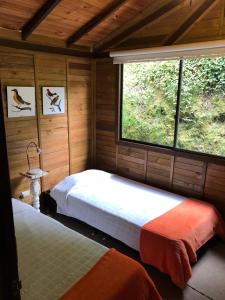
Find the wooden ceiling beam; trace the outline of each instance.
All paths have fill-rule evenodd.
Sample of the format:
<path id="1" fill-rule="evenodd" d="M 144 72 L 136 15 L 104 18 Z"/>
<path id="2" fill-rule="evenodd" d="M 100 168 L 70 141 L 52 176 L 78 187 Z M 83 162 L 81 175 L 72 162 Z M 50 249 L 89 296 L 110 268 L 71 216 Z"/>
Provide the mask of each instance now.
<path id="1" fill-rule="evenodd" d="M 94 47 L 94 51 L 96 52 L 100 52 L 110 48 L 111 47 L 123 41 L 123 40 L 131 35 L 145 26 L 150 24 L 157 20 L 158 20 L 165 15 L 170 12 L 183 2 L 183 0 L 173 0 L 154 11 L 147 15 L 143 18 L 133 24 L 115 36 L 113 36 L 105 41 L 101 42 Z"/>
<path id="2" fill-rule="evenodd" d="M 32 33 L 36 28 L 51 12 L 60 2 L 62 0 L 48 0 L 35 14 L 27 23 L 23 26 L 21 34 L 23 40 L 26 40 Z"/>
<path id="3" fill-rule="evenodd" d="M 181 25 L 173 34 L 166 39 L 163 44 L 165 45 L 165 46 L 174 44 L 176 42 L 181 38 L 187 33 L 195 23 L 197 21 L 202 17 L 203 17 L 208 10 L 212 7 L 212 5 L 216 3 L 216 0 L 205 0 Z"/>
<path id="4" fill-rule="evenodd" d="M 65 48 L 47 45 L 45 45 L 19 40 L 15 40 L 3 38 L 0 37 L 0 46 L 26 50 L 36 51 L 43 52 L 59 54 L 71 56 L 86 57 L 91 57 L 94 55 L 90 52 L 88 52 L 74 49 L 70 48 Z"/>
<path id="5" fill-rule="evenodd" d="M 113 2 L 108 5 L 101 11 L 89 21 L 71 35 L 67 40 L 66 44 L 69 46 L 75 42 L 79 39 L 84 35 L 90 31 L 100 23 L 108 16 L 113 12 L 119 8 L 126 0 L 114 0 Z"/>

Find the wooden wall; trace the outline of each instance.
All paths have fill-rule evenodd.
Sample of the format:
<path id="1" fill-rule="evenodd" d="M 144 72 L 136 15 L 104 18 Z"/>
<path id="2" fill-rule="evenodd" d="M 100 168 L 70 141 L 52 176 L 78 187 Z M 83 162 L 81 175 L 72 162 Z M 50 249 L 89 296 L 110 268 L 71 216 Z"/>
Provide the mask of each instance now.
<path id="1" fill-rule="evenodd" d="M 155 147 L 147 147 L 143 148 L 137 145 L 124 143 L 117 143 L 117 124 L 118 92 L 119 68 L 117 65 L 113 65 L 111 61 L 101 59 L 96 62 L 96 139 L 96 167 L 100 169 L 111 171 L 127 177 L 172 191 L 178 193 L 207 200 L 213 202 L 225 216 L 225 161 L 215 162 L 209 158 L 196 155 L 195 156 L 167 150 L 159 152 L 159 149 Z"/>
<path id="2" fill-rule="evenodd" d="M 64 56 L 11 49 L 1 47 L 0 52 L 0 72 L 1 90 L 3 102 L 11 180 L 13 195 L 17 198 L 21 192 L 29 188 L 29 181 L 21 176 L 20 172 L 27 171 L 27 164 L 25 150 L 28 143 L 34 141 L 39 144 L 43 151 L 40 159 L 33 150 L 32 155 L 32 167 L 40 167 L 50 172 L 42 181 L 42 191 L 47 190 L 67 175 L 83 170 L 92 166 L 92 157 L 94 153 L 95 164 L 97 168 L 114 172 L 133 179 L 179 193 L 206 199 L 215 203 L 225 213 L 225 165 L 224 160 L 220 163 L 198 156 L 194 157 L 189 155 L 184 156 L 170 151 L 159 152 L 157 147 L 143 149 L 137 145 L 117 143 L 117 122 L 119 67 L 112 64 L 111 60 L 100 59 L 93 63 L 88 59 Z M 36 90 L 36 96 L 37 112 L 35 117 L 17 118 L 7 118 L 6 85 L 35 86 Z M 60 115 L 42 116 L 41 86 L 64 86 L 66 93 L 67 109 L 65 114 Z M 91 84 L 95 77 L 95 85 Z M 94 104 L 92 97 L 95 93 Z M 95 120 L 96 126 L 92 127 Z"/>
<path id="3" fill-rule="evenodd" d="M 73 172 L 84 170 L 90 166 L 92 153 L 92 132 L 90 128 L 92 123 L 92 100 L 91 96 L 92 84 L 91 80 L 92 66 L 91 60 L 87 59 L 50 54 L 38 53 L 13 49 L 7 49 L 2 47 L 0 50 L 0 70 L 1 90 L 3 101 L 8 153 L 12 189 L 14 197 L 18 197 L 21 192 L 29 188 L 29 180 L 22 177 L 19 173 L 26 171 L 28 167 L 25 152 L 27 144 L 31 141 L 37 142 L 42 150 L 42 154 L 39 159 L 34 150 L 32 153 L 32 167 L 40 167 L 45 170 L 49 171 L 49 175 L 42 179 L 42 192 L 50 188 L 61 179 Z M 36 103 L 37 109 L 35 117 L 13 118 L 7 118 L 7 110 L 6 85 L 31 86 L 36 87 Z M 66 111 L 64 114 L 43 116 L 42 111 L 41 86 L 64 86 L 66 95 Z"/>

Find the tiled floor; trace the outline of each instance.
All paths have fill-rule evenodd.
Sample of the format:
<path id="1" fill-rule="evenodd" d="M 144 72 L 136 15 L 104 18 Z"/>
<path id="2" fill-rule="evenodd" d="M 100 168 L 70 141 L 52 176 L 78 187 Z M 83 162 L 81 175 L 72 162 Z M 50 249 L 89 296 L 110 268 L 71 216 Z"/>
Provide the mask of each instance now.
<path id="1" fill-rule="evenodd" d="M 185 289 L 181 290 L 172 284 L 168 276 L 163 274 L 151 266 L 144 265 L 147 271 L 156 285 L 163 299 L 168 300 L 178 300 L 182 299 L 189 300 L 205 300 L 209 299 L 218 300 L 225 300 L 225 243 L 216 237 L 203 247 L 203 248 L 198 254 L 198 262 L 192 267 L 193 273 L 192 277 L 189 281 Z M 113 247 L 125 254 L 139 261 L 139 256 L 138 252 L 131 249 L 122 243 L 87 225 L 81 222 L 71 218 L 56 214 L 53 217 L 69 227 L 94 240 L 108 247 Z"/>

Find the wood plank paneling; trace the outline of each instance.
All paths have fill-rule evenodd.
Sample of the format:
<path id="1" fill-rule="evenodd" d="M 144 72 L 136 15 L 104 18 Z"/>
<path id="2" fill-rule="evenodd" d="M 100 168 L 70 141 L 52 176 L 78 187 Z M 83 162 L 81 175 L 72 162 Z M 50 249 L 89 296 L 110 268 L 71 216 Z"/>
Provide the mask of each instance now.
<path id="1" fill-rule="evenodd" d="M 225 196 L 224 198 L 225 192 L 225 166 L 221 166 L 216 164 L 210 163 L 209 162 L 206 175 L 205 190 L 205 198 L 211 202 L 216 203 L 217 207 L 223 212 L 223 215 L 225 215 Z"/>
<path id="2" fill-rule="evenodd" d="M 201 198 L 203 195 L 203 191 L 205 176 L 205 162 L 191 159 L 189 159 L 177 156 L 176 158 L 175 156 L 175 161 L 173 177 L 173 190 L 176 192 L 181 192 L 191 196 L 195 196 Z"/>
<path id="3" fill-rule="evenodd" d="M 147 162 L 147 183 L 160 187 L 169 189 L 171 185 L 171 169 L 173 166 L 173 156 L 165 154 L 157 153 L 152 151 L 148 151 Z"/>
<path id="4" fill-rule="evenodd" d="M 18 197 L 22 191 L 29 189 L 30 183 L 28 179 L 22 177 L 20 174 L 28 169 L 25 150 L 29 142 L 34 141 L 41 147 L 42 153 L 39 159 L 35 151 L 31 150 L 30 154 L 31 158 L 31 168 L 40 167 L 45 170 L 50 174 L 42 179 L 42 191 L 47 190 L 66 176 L 71 172 L 75 172 L 83 170 L 90 166 L 92 141 L 91 130 L 92 122 L 91 89 L 91 78 L 92 74 L 91 63 L 89 59 L 46 54 L 20 50 L 10 49 L 2 47 L 0 50 L 0 70 L 1 90 L 3 102 L 10 173 L 13 196 Z M 7 118 L 7 112 L 6 85 L 33 86 L 36 88 L 36 116 L 32 117 L 16 118 Z M 64 86 L 66 102 L 65 104 L 66 110 L 64 114 L 52 115 L 44 116 L 42 112 L 42 86 Z M 25 200 L 30 202 L 30 198 Z M 66 109 L 68 104 L 69 111 Z"/>
<path id="5" fill-rule="evenodd" d="M 0 52 L 0 70 L 1 90 L 3 102 L 7 145 L 8 151 L 9 167 L 12 191 L 14 196 L 18 197 L 22 191 L 29 189 L 29 180 L 22 177 L 20 174 L 28 169 L 26 154 L 25 152 L 27 144 L 31 141 L 38 143 L 38 135 L 37 122 L 35 117 L 21 118 L 7 118 L 7 110 L 6 87 L 15 85 L 24 86 L 35 86 L 34 69 L 33 56 L 13 53 Z M 33 151 L 31 154 L 31 168 L 40 167 L 39 158 Z"/>
<path id="6" fill-rule="evenodd" d="M 98 167 L 102 169 L 110 171 L 115 172 L 117 168 L 117 163 L 116 159 L 117 155 L 116 136 L 115 128 L 116 126 L 116 118 L 117 96 L 118 92 L 116 88 L 117 80 L 117 75 L 118 67 L 108 62 L 103 61 L 96 64 L 96 138 L 96 162 Z"/>
<path id="7" fill-rule="evenodd" d="M 33 15 L 41 6 L 45 1 L 45 0 L 32 1 L 26 0 L 19 0 L 14 3 L 15 2 L 4 0 L 6 1 L 0 1 L 0 25 L 1 27 L 10 29 L 17 30 L 21 29 L 22 27 Z"/>
<path id="8" fill-rule="evenodd" d="M 145 150 L 135 148 L 135 149 L 129 148 L 131 147 L 118 146 L 117 165 L 117 170 L 118 174 L 122 175 L 129 178 L 139 180 L 137 181 L 145 182 L 146 164 L 146 156 L 147 154 Z"/>
<path id="9" fill-rule="evenodd" d="M 67 107 L 67 83 L 66 72 L 67 66 L 65 57 L 53 56 L 38 54 L 35 57 L 36 85 L 36 90 L 38 110 L 40 145 L 43 151 L 41 159 L 41 164 L 43 169 L 49 172 L 48 177 L 51 177 L 51 181 L 45 177 L 42 180 L 42 190 L 46 190 L 52 187 L 52 184 L 55 184 L 69 174 L 69 150 L 68 131 L 67 110 L 65 109 L 65 113 L 63 114 L 50 115 L 44 116 L 42 110 L 42 87 L 45 86 L 51 87 L 52 86 L 63 86 L 65 89 L 65 107 Z M 63 146 L 62 145 L 62 140 L 64 141 Z M 55 180 L 52 179 L 54 176 Z"/>
<path id="10" fill-rule="evenodd" d="M 68 39 L 75 31 L 77 31 L 88 22 L 97 15 L 109 5 L 112 3 L 112 0 L 97 0 L 99 1 L 88 0 L 82 1 L 62 0 L 49 16 L 41 23 L 35 31 L 39 35 L 51 37 L 57 37 L 64 40 Z M 106 37 L 109 33 L 123 25 L 129 20 L 140 13 L 149 5 L 153 5 L 154 1 L 152 0 L 130 0 L 124 2 L 117 10 L 112 13 L 99 24 L 86 34 L 76 41 L 77 44 L 91 46 L 95 43 Z"/>
<path id="11" fill-rule="evenodd" d="M 67 64 L 67 71 L 68 93 L 68 114 L 70 145 L 69 143 L 70 151 L 70 172 L 73 173 L 81 171 L 90 167 L 92 162 L 91 163 L 92 145 L 92 97 L 91 99 L 92 83 L 91 81 L 92 77 L 91 60 L 74 59 L 70 59 Z"/>

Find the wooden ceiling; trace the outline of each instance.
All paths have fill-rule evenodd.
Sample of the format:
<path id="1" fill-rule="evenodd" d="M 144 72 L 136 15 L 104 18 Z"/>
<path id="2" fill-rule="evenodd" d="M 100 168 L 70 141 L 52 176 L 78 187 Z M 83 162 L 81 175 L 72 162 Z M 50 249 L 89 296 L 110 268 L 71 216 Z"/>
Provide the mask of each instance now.
<path id="1" fill-rule="evenodd" d="M 88 52 L 101 53 L 110 49 L 125 49 L 143 47 L 150 47 L 178 43 L 219 39 L 223 39 L 225 35 L 224 10 L 225 6 L 225 0 L 112 0 L 82 0 L 78 1 L 70 0 L 18 0 L 14 1 L 8 0 L 0 0 L 0 44 L 4 45 L 4 41 L 8 39 L 14 40 L 25 45 L 30 43 L 39 44 L 63 48 L 73 50 L 77 49 Z"/>

